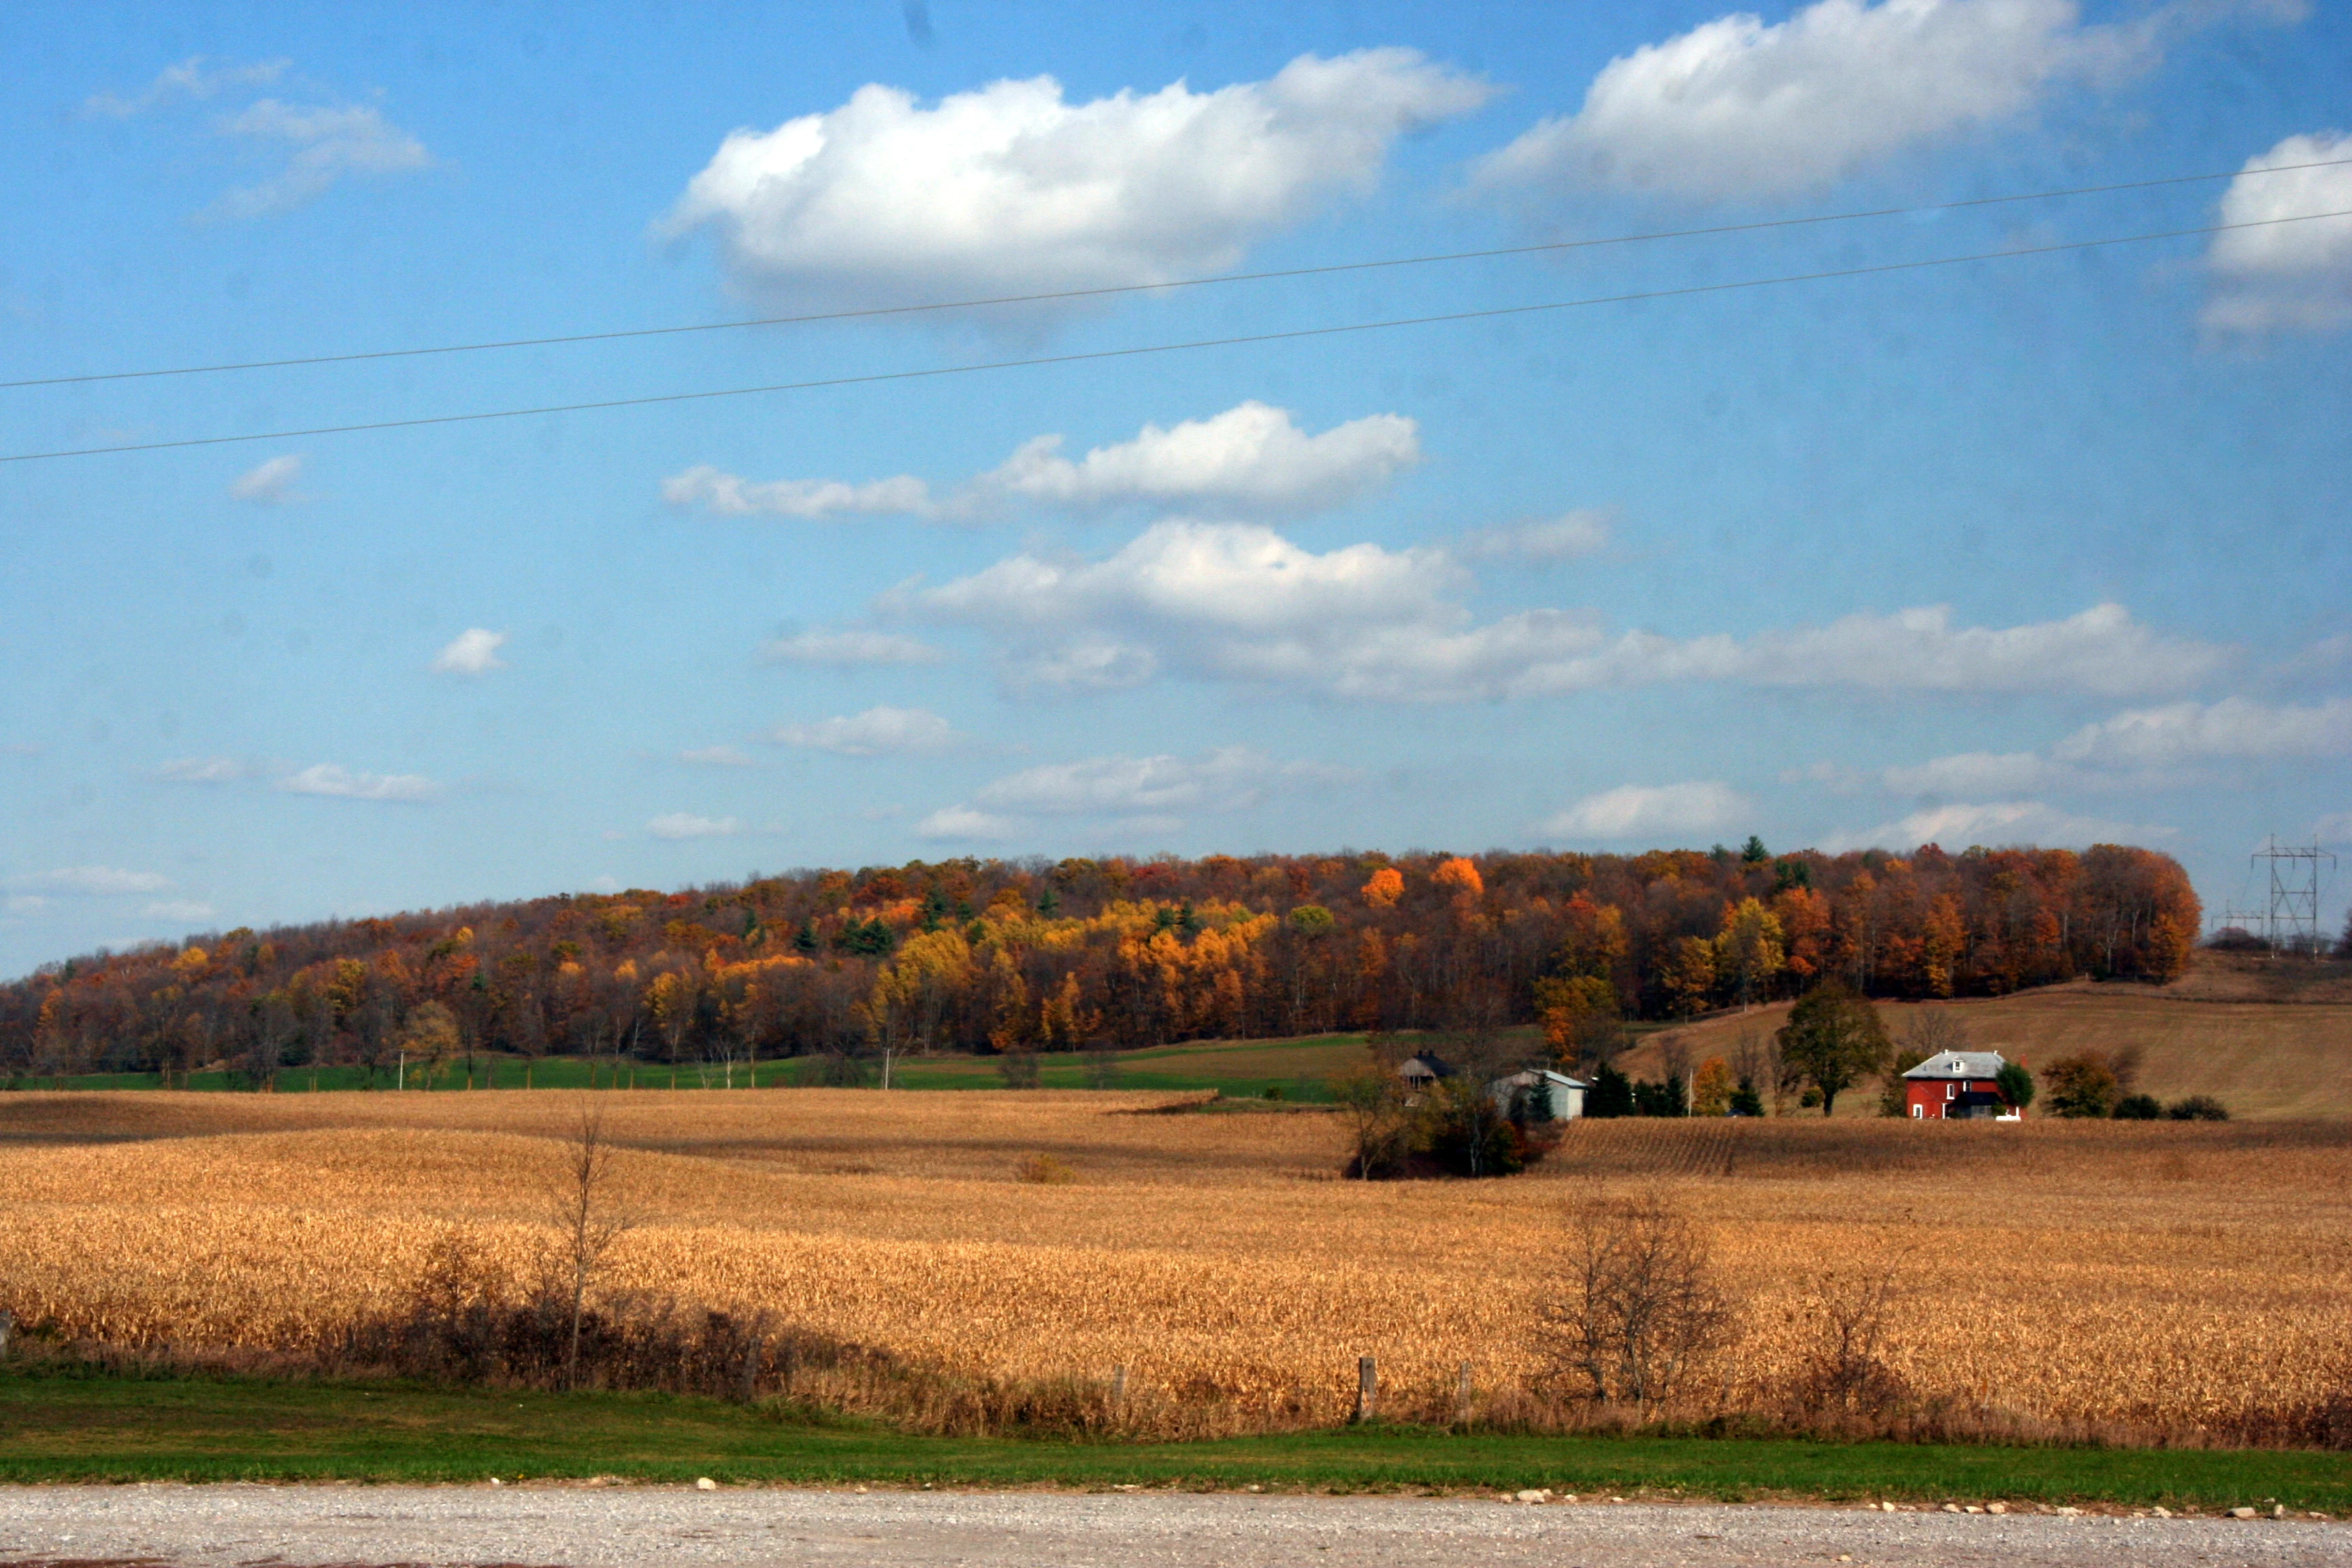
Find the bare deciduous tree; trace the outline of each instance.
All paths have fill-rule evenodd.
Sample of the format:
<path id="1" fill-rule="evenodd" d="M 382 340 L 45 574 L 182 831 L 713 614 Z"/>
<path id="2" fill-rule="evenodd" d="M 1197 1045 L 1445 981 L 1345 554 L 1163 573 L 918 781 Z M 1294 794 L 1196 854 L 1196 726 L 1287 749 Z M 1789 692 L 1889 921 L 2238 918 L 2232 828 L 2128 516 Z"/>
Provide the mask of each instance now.
<path id="1" fill-rule="evenodd" d="M 1634 1200 L 1601 1200 L 1585 1207 L 1570 1228 L 1565 1279 L 1538 1308 L 1549 1378 L 1569 1384 L 1586 1397 L 1648 1408 L 1670 1398 L 1697 1362 L 1723 1342 L 1732 1323 L 1732 1309 L 1716 1281 L 1709 1244 L 1700 1228 L 1655 1194 Z"/>
<path id="2" fill-rule="evenodd" d="M 1376 1063 L 1334 1076 L 1329 1084 L 1335 1100 L 1351 1119 L 1354 1152 L 1348 1171 L 1366 1181 L 1394 1167 L 1410 1143 L 1410 1120 L 1400 1081 L 1391 1068 Z"/>
<path id="3" fill-rule="evenodd" d="M 1894 1284 L 1891 1275 L 1827 1276 L 1808 1309 L 1814 1340 L 1800 1369 L 1793 1391 L 1799 1406 L 1809 1413 L 1836 1411 L 1874 1415 L 1908 1397 L 1908 1385 L 1882 1356 L 1894 1303 Z"/>
<path id="4" fill-rule="evenodd" d="M 583 1109 L 575 1131 L 568 1141 L 550 1194 L 551 1219 L 557 1235 L 550 1272 L 565 1298 L 569 1313 L 569 1343 L 566 1359 L 565 1387 L 576 1386 L 583 1319 L 589 1289 L 613 1247 L 635 1222 L 615 1201 L 614 1152 L 604 1131 L 602 1110 Z"/>

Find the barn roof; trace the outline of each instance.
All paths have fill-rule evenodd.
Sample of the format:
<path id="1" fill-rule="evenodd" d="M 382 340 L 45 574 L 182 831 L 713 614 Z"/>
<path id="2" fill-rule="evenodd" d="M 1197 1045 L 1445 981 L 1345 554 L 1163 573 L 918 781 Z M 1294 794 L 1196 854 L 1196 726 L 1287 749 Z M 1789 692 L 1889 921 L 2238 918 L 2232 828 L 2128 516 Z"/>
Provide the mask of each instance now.
<path id="1" fill-rule="evenodd" d="M 1547 1068 L 1529 1068 L 1497 1079 L 1489 1087 L 1534 1088 L 1538 1082 L 1547 1082 L 1573 1089 L 1588 1089 L 1591 1086 L 1583 1080 Z"/>
<path id="2" fill-rule="evenodd" d="M 2000 1052 L 1945 1051 L 1929 1058 L 1903 1074 L 1906 1079 L 1991 1079 L 2008 1063 Z"/>

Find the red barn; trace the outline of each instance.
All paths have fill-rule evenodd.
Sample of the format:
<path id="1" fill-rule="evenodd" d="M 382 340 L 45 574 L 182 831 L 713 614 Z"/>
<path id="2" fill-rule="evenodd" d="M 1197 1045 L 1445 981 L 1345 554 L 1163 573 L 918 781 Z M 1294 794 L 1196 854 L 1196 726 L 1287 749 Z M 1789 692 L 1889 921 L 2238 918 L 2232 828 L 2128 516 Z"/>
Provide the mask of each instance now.
<path id="1" fill-rule="evenodd" d="M 2022 1113 L 2003 1096 L 1997 1079 L 2006 1061 L 1999 1052 L 1944 1051 L 1905 1072 L 1907 1111 L 1913 1119 L 2016 1119 Z"/>

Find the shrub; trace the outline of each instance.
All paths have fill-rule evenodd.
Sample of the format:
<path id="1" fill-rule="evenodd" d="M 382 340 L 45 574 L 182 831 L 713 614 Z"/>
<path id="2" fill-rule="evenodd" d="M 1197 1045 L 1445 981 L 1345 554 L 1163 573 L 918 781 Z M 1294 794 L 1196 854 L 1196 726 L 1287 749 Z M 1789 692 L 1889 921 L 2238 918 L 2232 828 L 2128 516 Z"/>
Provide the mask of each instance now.
<path id="1" fill-rule="evenodd" d="M 2151 1121 L 2161 1119 L 2165 1110 L 2159 1101 L 2153 1096 L 2142 1092 L 2124 1096 L 2116 1102 L 2112 1114 L 2116 1120 Z"/>
<path id="2" fill-rule="evenodd" d="M 2177 1121 L 2219 1121 L 2230 1120 L 2230 1113 L 2225 1106 L 2214 1097 L 2204 1095 L 2192 1095 L 2175 1101 L 2165 1110 L 2166 1117 Z"/>
<path id="3" fill-rule="evenodd" d="M 2036 1085 L 2032 1073 L 2021 1063 L 2009 1062 L 2004 1064 L 1996 1076 L 1996 1085 L 2002 1097 L 2013 1109 L 2021 1111 L 2031 1106 L 2036 1097 Z"/>
<path id="4" fill-rule="evenodd" d="M 1023 1158 L 1016 1169 L 1017 1178 L 1023 1183 L 1035 1184 L 1066 1184 L 1075 1180 L 1075 1173 L 1067 1164 L 1048 1154 L 1035 1153 Z"/>
<path id="5" fill-rule="evenodd" d="M 1722 1342 L 1733 1321 L 1729 1304 L 1715 1282 L 1712 1256 L 1704 1233 L 1654 1194 L 1637 1201 L 1600 1204 L 1580 1215 L 1570 1234 L 1565 1279 L 1538 1308 L 1549 1375 L 1591 1400 L 1631 1403 L 1640 1409 L 1667 1400 L 1700 1358 Z"/>
<path id="6" fill-rule="evenodd" d="M 2051 1112 L 2063 1118 L 2105 1118 L 2113 1112 L 2118 1094 L 2117 1077 L 2103 1058 L 2084 1052 L 2052 1063 L 2043 1073 Z"/>
<path id="7" fill-rule="evenodd" d="M 1790 1390 L 1799 1410 L 1811 1416 L 1832 1412 L 1877 1416 L 1909 1401 L 1909 1384 L 1883 1358 L 1893 1325 L 1894 1280 L 1888 1276 L 1832 1277 L 1823 1279 L 1818 1297 L 1808 1305 L 1814 1339 L 1798 1367 Z"/>

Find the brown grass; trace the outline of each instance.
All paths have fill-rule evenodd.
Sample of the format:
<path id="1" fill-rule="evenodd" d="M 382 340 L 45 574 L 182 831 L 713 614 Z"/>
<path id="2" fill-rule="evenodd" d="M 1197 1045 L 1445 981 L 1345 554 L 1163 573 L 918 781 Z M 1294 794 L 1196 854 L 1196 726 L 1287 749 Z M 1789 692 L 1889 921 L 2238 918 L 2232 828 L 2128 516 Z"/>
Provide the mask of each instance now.
<path id="1" fill-rule="evenodd" d="M 2277 1436 L 2280 1412 L 2311 1410 L 2335 1394 L 2352 1287 L 2352 1129 L 2325 1123 L 1920 1125 L 1852 1121 L 1580 1123 L 1537 1171 L 1502 1183 L 1340 1183 L 1341 1129 L 1330 1115 L 1134 1115 L 1176 1097 L 1130 1094 L 771 1090 L 600 1095 L 638 1226 L 622 1242 L 613 1287 L 745 1310 L 970 1378 L 1088 1385 L 1122 1363 L 1152 1431 L 1210 1431 L 1344 1419 L 1359 1354 L 1378 1355 L 1385 1389 L 1443 1405 L 1465 1359 L 1488 1398 L 1508 1405 L 1540 1363 L 1528 1337 L 1565 1216 L 1600 1192 L 1659 1189 L 1706 1223 L 1742 1313 L 1738 1348 L 1710 1373 L 1713 1399 L 1759 1408 L 1801 1378 L 1825 1276 L 1891 1272 L 1898 1305 L 1885 1359 L 1923 1400 L 1945 1411 L 1998 1410 L 2055 1430 L 2099 1425 L 2219 1442 Z M 582 1097 L 565 1094 L 217 1096 L 7 1096 L 1 1110 L 0 1308 L 116 1343 L 289 1346 L 403 1301 L 435 1240 L 461 1226 L 519 1272 L 544 1244 L 541 1195 Z M 1069 1184 L 1022 1179 L 1036 1157 L 1067 1168 Z"/>
<path id="2" fill-rule="evenodd" d="M 1876 1006 L 1890 1033 L 1899 1038 L 1909 1018 L 1927 1009 L 1945 1009 L 1965 1025 L 1974 1048 L 1998 1050 L 2035 1068 L 2080 1049 L 2141 1049 L 2140 1089 L 2168 1100 L 2197 1093 L 2218 1097 L 2236 1116 L 2263 1118 L 2352 1117 L 2352 999 L 2283 1003 L 2273 988 L 2252 995 L 2256 984 L 2204 973 L 2210 958 L 2202 957 L 2191 979 L 2178 987 L 2079 984 L 2044 988 L 2002 998 L 1938 1003 L 1880 1002 Z M 1768 1035 L 1786 1022 L 1788 1004 L 1710 1017 L 1678 1029 L 1693 1066 L 1716 1054 L 1729 1057 L 1734 1042 L 1747 1030 Z M 1619 1067 L 1633 1076 L 1659 1076 L 1664 1033 L 1621 1057 Z M 1876 1086 L 1871 1083 L 1840 1097 L 1839 1117 L 1876 1115 Z"/>

